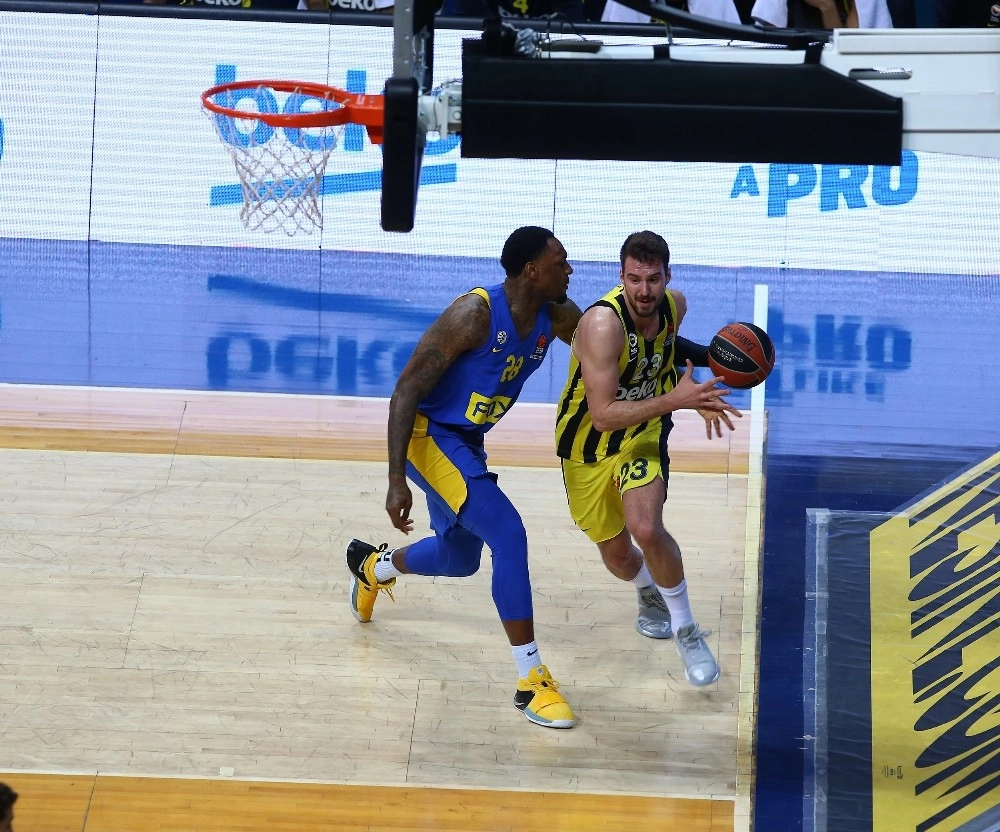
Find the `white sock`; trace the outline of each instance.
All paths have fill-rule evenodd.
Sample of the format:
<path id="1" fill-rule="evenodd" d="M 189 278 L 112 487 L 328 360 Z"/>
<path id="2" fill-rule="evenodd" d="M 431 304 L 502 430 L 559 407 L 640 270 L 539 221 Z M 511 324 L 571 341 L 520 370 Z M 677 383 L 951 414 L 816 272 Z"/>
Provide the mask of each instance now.
<path id="1" fill-rule="evenodd" d="M 542 664 L 538 647 L 536 642 L 534 641 L 523 645 L 512 645 L 511 650 L 518 670 L 519 678 L 526 678 L 531 670 Z"/>
<path id="2" fill-rule="evenodd" d="M 676 633 L 679 629 L 694 623 L 687 592 L 686 578 L 677 586 L 672 588 L 658 587 L 670 613 L 673 631 Z"/>
<path id="3" fill-rule="evenodd" d="M 638 574 L 632 579 L 632 583 L 639 589 L 642 589 L 651 586 L 654 582 L 650 574 L 644 559 L 643 558 Z"/>
<path id="4" fill-rule="evenodd" d="M 395 549 L 384 552 L 380 555 L 376 563 L 374 571 L 376 580 L 380 583 L 385 582 L 392 578 L 402 575 L 403 573 L 396 568 L 392 563 L 392 556 Z"/>

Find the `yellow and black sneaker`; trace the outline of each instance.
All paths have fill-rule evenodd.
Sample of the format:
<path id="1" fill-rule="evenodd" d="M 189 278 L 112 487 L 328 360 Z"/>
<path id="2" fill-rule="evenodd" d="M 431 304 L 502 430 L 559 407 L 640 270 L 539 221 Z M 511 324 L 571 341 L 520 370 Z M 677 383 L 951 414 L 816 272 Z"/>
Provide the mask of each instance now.
<path id="1" fill-rule="evenodd" d="M 359 622 L 365 623 L 371 620 L 374 604 L 380 590 L 385 591 L 394 602 L 391 590 L 396 581 L 395 577 L 381 583 L 375 578 L 375 566 L 380 554 L 386 551 L 387 544 L 383 544 L 377 548 L 367 543 L 354 539 L 347 547 L 345 554 L 346 563 L 352 574 L 350 593 L 350 600 L 353 614 Z"/>
<path id="2" fill-rule="evenodd" d="M 526 678 L 519 679 L 517 690 L 514 697 L 514 706 L 525 714 L 527 720 L 543 726 L 557 728 L 571 728 L 575 723 L 575 718 L 570 707 L 558 690 L 559 686 L 545 666 L 541 665 L 531 670 Z"/>

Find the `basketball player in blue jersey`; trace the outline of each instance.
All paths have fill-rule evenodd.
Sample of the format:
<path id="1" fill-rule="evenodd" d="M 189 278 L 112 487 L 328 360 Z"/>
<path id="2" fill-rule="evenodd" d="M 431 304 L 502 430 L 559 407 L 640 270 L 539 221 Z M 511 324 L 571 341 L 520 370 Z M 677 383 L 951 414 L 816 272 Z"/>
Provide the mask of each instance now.
<path id="1" fill-rule="evenodd" d="M 557 407 L 556 441 L 572 520 L 597 546 L 610 573 L 640 589 L 654 583 L 666 608 L 660 627 L 644 631 L 641 618 L 637 626 L 647 636 L 669 638 L 672 628 L 689 683 L 701 687 L 716 682 L 720 670 L 690 609 L 680 547 L 663 525 L 667 472 L 665 430 L 669 430 L 669 414 L 681 409 L 695 409 L 705 418 L 707 434 L 722 436 L 722 424 L 733 430 L 730 414 L 742 415 L 722 399 L 731 391 L 717 387 L 718 377 L 699 384 L 694 378 L 692 357 L 707 364 L 707 350 L 676 335 L 687 309 L 684 295 L 666 288 L 670 275 L 668 246 L 661 236 L 645 230 L 629 236 L 621 249 L 621 283 L 584 312 L 573 340 L 567 381 Z M 686 370 L 677 378 L 678 341 L 683 342 Z"/>
<path id="2" fill-rule="evenodd" d="M 393 525 L 407 535 L 412 529 L 410 479 L 425 492 L 434 536 L 391 550 L 355 540 L 347 546 L 346 559 L 351 575 L 351 607 L 359 622 L 370 621 L 378 591 L 389 591 L 400 574 L 461 577 L 473 575 L 479 568 L 484 543 L 491 549 L 493 565 L 492 594 L 519 672 L 513 704 L 536 724 L 557 728 L 572 728 L 575 717 L 542 659 L 535 640 L 526 531 L 521 516 L 487 469 L 483 435 L 514 405 L 527 378 L 541 366 L 554 335 L 569 343 L 581 314 L 579 307 L 566 296 L 571 268 L 564 247 L 550 230 L 530 225 L 513 231 L 500 256 L 507 279 L 490 288 L 477 288 L 457 298 L 426 331 L 398 379 L 390 403 L 388 426 L 388 490 L 385 505 Z"/>

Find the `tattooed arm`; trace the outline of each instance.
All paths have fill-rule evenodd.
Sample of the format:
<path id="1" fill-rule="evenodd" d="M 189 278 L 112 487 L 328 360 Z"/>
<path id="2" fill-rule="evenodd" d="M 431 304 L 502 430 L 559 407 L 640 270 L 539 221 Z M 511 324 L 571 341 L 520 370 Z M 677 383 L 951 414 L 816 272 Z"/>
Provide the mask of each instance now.
<path id="1" fill-rule="evenodd" d="M 485 343 L 490 331 L 490 308 L 486 300 L 476 294 L 467 294 L 456 299 L 431 325 L 421 338 L 398 379 L 390 401 L 388 423 L 388 473 L 389 483 L 386 500 L 386 508 L 394 527 L 407 534 L 413 528 L 409 514 L 412 507 L 412 495 L 406 480 L 406 455 L 420 401 L 431 392 L 450 366 L 465 352 L 479 348 Z"/>
<path id="2" fill-rule="evenodd" d="M 572 344 L 573 336 L 582 314 L 581 310 L 572 299 L 567 298 L 564 302 L 560 303 L 553 302 L 549 304 L 550 315 L 553 323 L 553 334 L 568 344 Z"/>

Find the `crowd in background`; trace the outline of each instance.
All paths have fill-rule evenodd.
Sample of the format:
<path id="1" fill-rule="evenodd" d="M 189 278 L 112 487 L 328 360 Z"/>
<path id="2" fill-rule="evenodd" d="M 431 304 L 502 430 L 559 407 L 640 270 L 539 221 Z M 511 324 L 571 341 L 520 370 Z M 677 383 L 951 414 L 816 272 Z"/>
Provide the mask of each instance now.
<path id="1" fill-rule="evenodd" d="M 702 17 L 733 23 L 766 27 L 824 29 L 847 28 L 983 27 L 1000 26 L 1000 0 L 663 0 L 669 5 Z M 503 17 L 536 19 L 555 18 L 576 22 L 650 23 L 650 17 L 629 8 L 616 0 L 443 0 L 441 15 L 482 18 L 498 12 Z M 133 0 L 142 3 L 175 6 L 229 7 L 236 9 L 366 11 L 391 12 L 394 0 Z"/>

